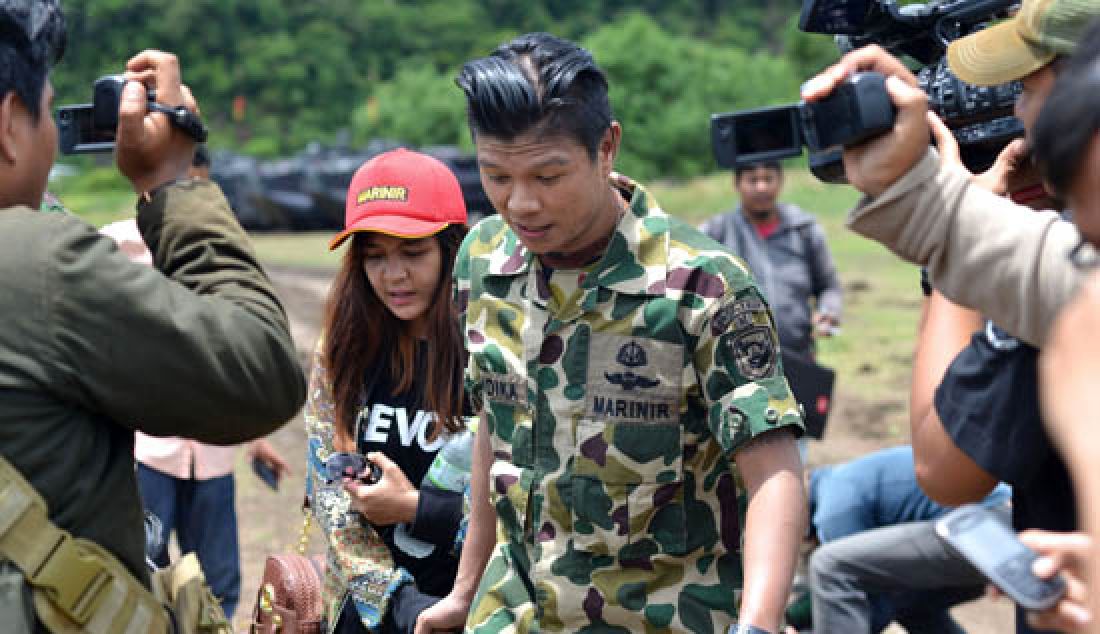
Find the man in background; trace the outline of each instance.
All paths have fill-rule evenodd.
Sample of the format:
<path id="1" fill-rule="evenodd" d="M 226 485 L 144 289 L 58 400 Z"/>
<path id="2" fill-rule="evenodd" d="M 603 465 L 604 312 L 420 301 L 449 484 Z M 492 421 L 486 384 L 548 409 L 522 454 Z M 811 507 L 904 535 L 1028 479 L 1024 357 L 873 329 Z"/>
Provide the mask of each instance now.
<path id="1" fill-rule="evenodd" d="M 782 351 L 813 359 L 815 336 L 832 336 L 839 323 L 843 305 L 842 288 L 822 229 L 813 216 L 793 204 L 778 202 L 783 182 L 782 166 L 777 162 L 766 162 L 735 169 L 733 181 L 741 202 L 735 210 L 711 218 L 700 227 L 705 234 L 729 248 L 746 262 L 775 315 Z"/>

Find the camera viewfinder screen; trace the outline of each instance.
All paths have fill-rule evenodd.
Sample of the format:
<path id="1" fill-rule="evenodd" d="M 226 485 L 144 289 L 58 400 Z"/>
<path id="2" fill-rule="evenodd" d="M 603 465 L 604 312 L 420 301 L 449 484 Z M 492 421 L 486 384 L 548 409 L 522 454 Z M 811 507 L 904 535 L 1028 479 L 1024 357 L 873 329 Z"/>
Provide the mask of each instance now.
<path id="1" fill-rule="evenodd" d="M 801 140 L 797 107 L 786 106 L 778 108 L 759 110 L 737 116 L 733 125 L 733 135 L 734 145 L 738 156 L 784 152 L 796 155 L 801 152 Z"/>

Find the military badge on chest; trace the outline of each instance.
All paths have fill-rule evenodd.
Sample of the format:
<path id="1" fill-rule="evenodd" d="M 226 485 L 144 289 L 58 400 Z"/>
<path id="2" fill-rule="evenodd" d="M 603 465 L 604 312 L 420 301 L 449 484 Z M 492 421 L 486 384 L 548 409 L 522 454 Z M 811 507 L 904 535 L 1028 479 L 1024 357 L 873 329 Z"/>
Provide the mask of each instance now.
<path id="1" fill-rule="evenodd" d="M 588 418 L 621 422 L 676 423 L 679 418 L 680 376 L 683 362 L 681 345 L 638 337 L 598 334 L 592 336 L 588 357 L 586 412 Z"/>
<path id="2" fill-rule="evenodd" d="M 656 378 L 650 379 L 643 375 L 635 374 L 633 368 L 644 369 L 648 364 L 648 359 L 644 348 L 632 340 L 620 348 L 615 360 L 627 370 L 614 373 L 603 373 L 606 379 L 626 391 L 645 390 L 656 387 L 660 384 L 660 380 Z"/>

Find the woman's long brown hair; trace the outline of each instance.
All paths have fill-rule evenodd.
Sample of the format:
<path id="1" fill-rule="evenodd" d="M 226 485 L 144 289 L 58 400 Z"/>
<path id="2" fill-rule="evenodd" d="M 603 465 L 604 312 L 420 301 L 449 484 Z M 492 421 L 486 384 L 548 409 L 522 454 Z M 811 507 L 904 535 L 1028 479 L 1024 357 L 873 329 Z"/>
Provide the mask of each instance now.
<path id="1" fill-rule="evenodd" d="M 417 340 L 407 331 L 407 323 L 395 317 L 378 298 L 363 269 L 363 255 L 367 240 L 363 234 L 354 234 L 326 302 L 324 318 L 325 337 L 322 360 L 332 387 L 336 431 L 334 442 L 337 451 L 354 451 L 356 419 L 364 396 L 363 391 L 371 371 L 388 365 L 396 394 L 413 388 L 414 380 L 424 381 L 421 387 L 425 403 L 445 429 L 453 432 L 463 428 L 463 373 L 466 355 L 451 291 L 454 260 L 467 228 L 461 225 L 451 225 L 435 235 L 441 250 L 441 274 L 428 313 L 428 362 L 418 378 L 416 362 Z M 431 434 L 432 439 L 441 431 L 441 425 L 435 425 Z"/>

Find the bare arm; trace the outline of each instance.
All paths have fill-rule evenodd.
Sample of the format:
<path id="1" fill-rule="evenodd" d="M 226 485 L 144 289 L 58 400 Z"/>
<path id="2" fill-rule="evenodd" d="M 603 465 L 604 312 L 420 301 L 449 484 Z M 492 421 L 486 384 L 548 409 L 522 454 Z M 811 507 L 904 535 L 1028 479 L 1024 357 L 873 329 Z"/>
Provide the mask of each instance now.
<path id="1" fill-rule="evenodd" d="M 956 445 L 945 429 L 933 405 L 935 391 L 952 361 L 967 344 L 971 335 L 982 326 L 982 318 L 977 312 L 952 303 L 935 290 L 926 303 L 926 310 L 918 336 L 911 387 L 910 416 L 913 449 L 918 483 L 927 495 L 941 504 L 954 505 L 980 501 L 996 486 L 997 480 L 978 465 Z"/>
<path id="2" fill-rule="evenodd" d="M 794 436 L 787 431 L 777 430 L 762 434 L 751 441 L 734 456 L 750 497 L 746 521 L 743 562 L 744 582 L 739 622 L 774 632 L 779 628 L 795 568 L 799 545 L 804 533 L 807 514 L 802 479 L 802 467 Z"/>
<path id="3" fill-rule="evenodd" d="M 416 634 L 427 634 L 432 631 L 462 628 L 489 558 L 495 545 L 496 514 L 489 501 L 489 469 L 493 459 L 489 440 L 488 421 L 483 413 L 476 434 L 474 455 L 472 460 L 470 514 L 466 538 L 463 547 L 456 579 L 451 593 L 436 604 L 421 613 L 416 625 Z"/>

